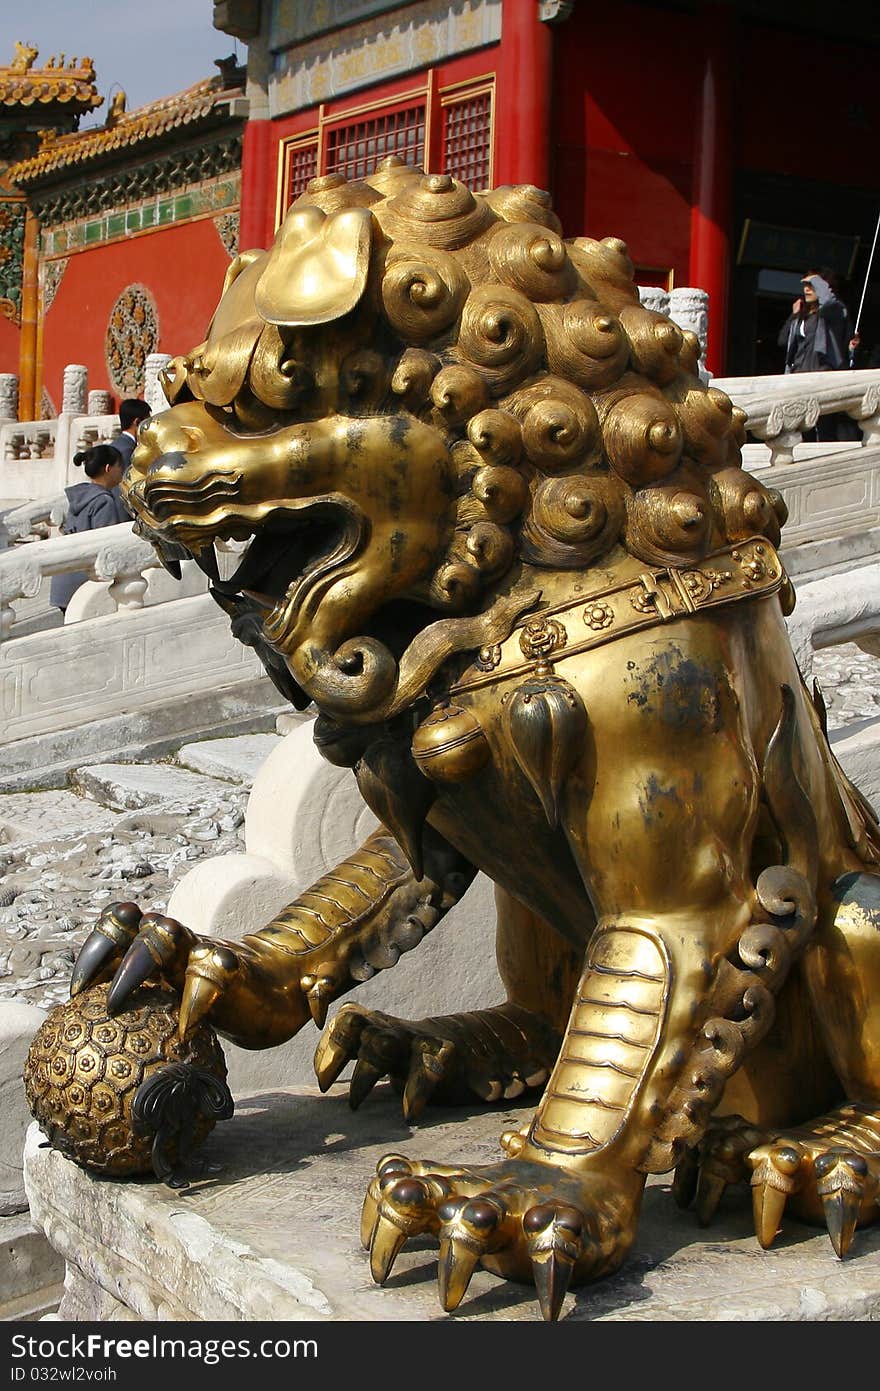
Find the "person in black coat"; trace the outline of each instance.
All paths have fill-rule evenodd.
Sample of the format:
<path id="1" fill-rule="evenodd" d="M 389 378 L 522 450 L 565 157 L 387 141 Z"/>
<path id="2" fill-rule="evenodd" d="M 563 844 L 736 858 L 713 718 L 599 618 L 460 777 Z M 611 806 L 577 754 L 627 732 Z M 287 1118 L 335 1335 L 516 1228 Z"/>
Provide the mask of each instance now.
<path id="1" fill-rule="evenodd" d="M 84 469 L 88 480 L 65 488 L 69 506 L 62 530 L 64 534 L 73 534 L 113 525 L 130 520 L 131 515 L 122 500 L 119 490 L 125 467 L 120 451 L 108 444 L 100 444 L 74 455 L 74 464 Z M 73 594 L 89 577 L 85 572 L 69 572 L 53 576 L 50 589 L 50 603 L 64 613 Z"/>
<path id="2" fill-rule="evenodd" d="M 111 445 L 119 451 L 126 467 L 130 462 L 132 454 L 137 442 L 137 434 L 140 423 L 144 420 L 150 418 L 151 410 L 146 401 L 140 398 L 125 398 L 120 404 L 119 413 L 120 433 L 111 441 Z"/>
<path id="3" fill-rule="evenodd" d="M 831 271 L 808 271 L 802 279 L 802 296 L 793 303 L 791 313 L 779 333 L 778 343 L 785 351 L 785 373 L 798 373 L 848 369 L 852 331 L 848 310 L 839 297 L 836 279 Z M 814 438 L 820 441 L 855 440 L 860 438 L 858 427 L 845 413 L 839 412 L 819 417 Z"/>

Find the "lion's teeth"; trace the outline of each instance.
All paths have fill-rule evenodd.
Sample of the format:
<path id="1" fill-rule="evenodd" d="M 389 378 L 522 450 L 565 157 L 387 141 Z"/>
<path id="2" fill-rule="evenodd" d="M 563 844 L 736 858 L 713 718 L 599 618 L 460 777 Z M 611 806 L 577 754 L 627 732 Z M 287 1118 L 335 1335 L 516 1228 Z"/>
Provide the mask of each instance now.
<path id="1" fill-rule="evenodd" d="M 220 582 L 226 582 L 232 578 L 243 561 L 255 537 L 252 536 L 243 541 L 231 540 L 214 540 L 214 551 L 217 562 Z"/>

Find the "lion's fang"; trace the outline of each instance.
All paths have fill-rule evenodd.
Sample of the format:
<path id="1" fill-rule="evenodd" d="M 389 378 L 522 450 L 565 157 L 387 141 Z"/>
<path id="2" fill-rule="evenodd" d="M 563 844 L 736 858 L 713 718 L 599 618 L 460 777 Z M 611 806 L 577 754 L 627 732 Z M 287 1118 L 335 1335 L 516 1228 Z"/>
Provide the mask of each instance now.
<path id="1" fill-rule="evenodd" d="M 224 583 L 232 579 L 245 557 L 255 537 L 252 536 L 243 541 L 231 540 L 215 540 L 213 544 L 220 581 Z"/>

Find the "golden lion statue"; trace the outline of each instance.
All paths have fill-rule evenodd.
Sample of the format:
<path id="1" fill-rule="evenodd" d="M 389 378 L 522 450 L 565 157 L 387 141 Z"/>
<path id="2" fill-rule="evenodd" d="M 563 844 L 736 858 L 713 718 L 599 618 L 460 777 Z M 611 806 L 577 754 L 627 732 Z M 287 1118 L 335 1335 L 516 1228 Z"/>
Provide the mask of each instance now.
<path id="1" fill-rule="evenodd" d="M 214 595 L 294 704 L 316 703 L 315 739 L 329 760 L 350 766 L 382 829 L 258 933 L 232 945 L 199 939 L 180 923 L 118 905 L 105 913 L 77 962 L 72 989 L 112 976 L 112 1009 L 150 974 L 180 990 L 182 1033 L 206 1017 L 226 1037 L 252 1049 L 281 1044 L 311 1019 L 324 1027 L 329 1004 L 413 948 L 483 870 L 498 886 L 497 959 L 509 998 L 492 1010 L 402 1022 L 348 1003 L 337 1011 L 318 1044 L 315 1071 L 326 1089 L 353 1059 L 352 1105 L 383 1075 L 397 1080 L 408 1119 L 432 1099 L 509 1098 L 542 1087 L 532 1122 L 500 1139 L 506 1157 L 479 1169 L 387 1156 L 367 1190 L 361 1235 L 380 1283 L 410 1235 L 437 1236 L 441 1304 L 455 1309 L 476 1266 L 536 1285 L 544 1317 L 557 1318 L 568 1286 L 615 1270 L 633 1242 L 646 1175 L 676 1169 L 675 1195 L 708 1222 L 727 1183 L 750 1180 L 758 1239 L 769 1246 L 785 1208 L 827 1226 L 838 1256 L 876 1211 L 880 1153 L 880 835 L 874 812 L 839 770 L 827 743 L 820 695 L 806 693 L 782 621 L 795 600 L 775 549 L 786 510 L 779 497 L 741 469 L 744 415 L 698 377 L 698 340 L 640 304 L 625 244 L 612 238 L 563 240 L 547 194 L 527 185 L 476 195 L 448 176 L 426 176 L 389 159 L 370 179 L 317 178 L 289 211 L 270 251 L 246 251 L 234 260 L 205 342 L 170 365 L 164 387 L 172 407 L 143 426 L 125 488 L 140 528 L 170 565 L 188 553 L 210 574 Z M 240 543 L 236 573 L 221 577 L 214 542 Z"/>

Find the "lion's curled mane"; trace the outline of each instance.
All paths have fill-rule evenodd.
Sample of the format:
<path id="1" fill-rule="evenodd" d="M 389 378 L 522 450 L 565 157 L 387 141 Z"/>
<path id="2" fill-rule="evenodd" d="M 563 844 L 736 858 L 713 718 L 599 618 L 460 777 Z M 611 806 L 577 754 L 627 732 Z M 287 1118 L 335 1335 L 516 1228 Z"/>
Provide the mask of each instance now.
<path id="1" fill-rule="evenodd" d="M 167 390 L 173 401 L 193 396 L 223 410 L 238 431 L 260 431 L 316 414 L 374 415 L 407 411 L 445 434 L 457 476 L 457 494 L 446 554 L 423 597 L 441 611 L 473 611 L 484 588 L 505 573 L 516 555 L 538 567 L 584 568 L 619 546 L 651 565 L 688 566 L 719 546 L 762 533 L 776 543 L 785 514 L 782 498 L 741 469 L 745 414 L 698 376 L 699 340 L 664 316 L 641 306 L 626 245 L 616 238 L 564 240 L 548 194 L 532 186 L 508 186 L 478 195 L 447 175 L 424 175 L 391 156 L 372 177 L 350 181 L 337 174 L 313 179 L 287 218 L 315 208 L 327 217 L 347 209 L 367 207 L 376 225 L 366 292 L 347 317 L 360 319 L 359 348 L 340 357 L 332 380 L 317 381 L 309 368 L 309 329 L 287 327 L 273 304 L 271 323 L 258 311 L 279 285 L 258 290 L 241 322 L 220 338 L 214 333 L 172 372 Z M 262 275 L 270 252 L 248 251 L 234 260 L 223 291 L 230 297 L 236 281 Z"/>

